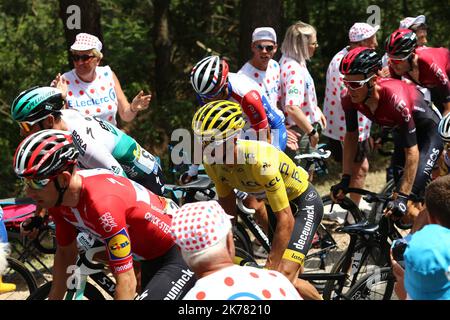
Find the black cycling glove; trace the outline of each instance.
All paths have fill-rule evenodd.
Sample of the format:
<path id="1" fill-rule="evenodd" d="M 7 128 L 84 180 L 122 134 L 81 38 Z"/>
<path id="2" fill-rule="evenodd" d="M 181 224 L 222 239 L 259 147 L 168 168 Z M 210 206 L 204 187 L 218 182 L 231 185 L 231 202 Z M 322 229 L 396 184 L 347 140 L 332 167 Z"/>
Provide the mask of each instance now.
<path id="1" fill-rule="evenodd" d="M 392 200 L 389 201 L 386 208 L 387 210 L 391 210 L 393 215 L 397 217 L 402 217 L 406 214 L 407 210 L 407 206 L 408 196 L 404 194 L 399 193 L 396 199 Z"/>
<path id="2" fill-rule="evenodd" d="M 347 193 L 348 188 L 349 188 L 351 177 L 352 176 L 348 174 L 344 174 L 341 179 L 341 180 L 338 184 L 334 185 L 330 188 L 330 190 L 333 194 L 334 197 L 336 197 L 339 192 L 339 190 L 342 190 L 343 193 Z"/>

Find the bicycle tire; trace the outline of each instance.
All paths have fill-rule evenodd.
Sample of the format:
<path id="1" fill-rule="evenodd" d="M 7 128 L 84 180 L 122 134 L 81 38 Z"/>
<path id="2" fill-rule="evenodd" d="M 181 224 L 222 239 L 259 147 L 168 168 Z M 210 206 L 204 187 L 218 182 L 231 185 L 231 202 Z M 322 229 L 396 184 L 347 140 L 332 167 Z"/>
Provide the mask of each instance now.
<path id="1" fill-rule="evenodd" d="M 338 273 L 342 272 L 348 274 L 346 281 L 343 287 L 337 287 L 337 280 L 328 280 L 325 285 L 323 292 L 323 298 L 326 300 L 336 299 L 336 296 L 334 296 L 334 293 L 338 288 L 341 294 L 347 292 L 351 289 L 348 285 L 352 283 L 356 284 L 359 280 L 369 272 L 370 274 L 370 267 L 367 263 L 373 262 L 379 259 L 381 252 L 375 252 L 377 258 L 373 258 L 373 251 L 379 249 L 375 247 L 370 247 L 371 252 L 366 251 L 369 247 L 364 243 L 357 243 L 351 253 L 347 249 L 339 258 L 333 266 L 330 273 Z M 352 275 L 348 273 L 352 270 L 352 261 L 350 261 L 350 266 L 344 266 L 344 263 L 348 254 L 352 254 L 352 257 L 354 257 L 354 253 L 359 251 L 364 249 L 357 269 Z"/>
<path id="2" fill-rule="evenodd" d="M 350 198 L 346 197 L 344 197 L 340 203 L 334 203 L 329 194 L 321 197 L 323 204 L 324 208 L 329 205 L 332 205 L 331 209 L 335 207 L 333 206 L 338 206 L 347 211 L 351 216 L 355 222 L 359 222 L 366 218 L 365 217 L 364 212 L 362 212 Z M 324 211 L 324 215 L 329 214 L 331 214 Z"/>
<path id="3" fill-rule="evenodd" d="M 248 234 L 245 229 L 245 228 L 241 223 L 237 222 L 235 226 L 233 228 L 233 236 L 235 247 L 243 250 L 253 256 L 253 252 L 252 243 Z"/>
<path id="4" fill-rule="evenodd" d="M 374 203 L 368 217 L 368 221 L 371 223 L 378 223 L 378 222 L 380 218 L 383 214 L 384 208 L 384 203 L 382 202 L 378 202 Z M 393 179 L 390 179 L 384 186 L 380 193 L 384 195 L 391 195 L 395 187 L 395 183 Z"/>
<path id="5" fill-rule="evenodd" d="M 45 227 L 40 231 L 38 236 L 33 240 L 33 244 L 41 253 L 48 254 L 55 254 L 56 252 L 56 237 L 51 233 L 54 233 L 54 229 L 53 229 L 49 227 Z M 42 244 L 43 241 L 45 236 L 48 236 L 52 242 L 51 248 L 47 246 Z"/>
<path id="6" fill-rule="evenodd" d="M 249 266 L 260 267 L 252 255 L 244 250 L 240 248 L 236 247 L 235 252 L 234 263 L 241 266 Z"/>
<path id="7" fill-rule="evenodd" d="M 345 295 L 348 300 L 391 300 L 394 286 L 396 280 L 393 274 L 390 267 L 384 267 L 362 277 Z M 381 287 L 380 292 L 376 292 L 376 294 L 372 291 L 374 287 Z M 382 282 L 386 283 L 383 290 Z M 381 299 L 372 299 L 375 297 Z"/>
<path id="8" fill-rule="evenodd" d="M 52 281 L 46 283 L 42 286 L 38 288 L 35 292 L 28 297 L 27 300 L 46 300 L 48 297 L 52 285 Z M 106 300 L 102 293 L 95 286 L 88 282 L 87 281 L 86 286 L 84 292 L 84 297 L 88 300 Z"/>
<path id="9" fill-rule="evenodd" d="M 25 291 L 25 295 L 28 296 L 36 291 L 37 287 L 38 287 L 36 279 L 30 271 L 23 263 L 16 259 L 11 257 L 7 257 L 8 266 L 5 272 L 2 277 L 4 283 L 11 283 L 16 284 L 17 288 L 13 291 L 0 294 L 0 300 L 18 300 L 18 288 L 21 291 Z"/>

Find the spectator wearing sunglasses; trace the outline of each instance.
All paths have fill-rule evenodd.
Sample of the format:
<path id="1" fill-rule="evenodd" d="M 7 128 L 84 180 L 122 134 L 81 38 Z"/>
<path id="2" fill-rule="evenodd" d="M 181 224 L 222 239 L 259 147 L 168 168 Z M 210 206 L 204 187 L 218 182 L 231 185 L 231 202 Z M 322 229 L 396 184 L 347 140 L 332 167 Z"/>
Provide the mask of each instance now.
<path id="1" fill-rule="evenodd" d="M 148 108 L 151 99 L 151 95 L 144 95 L 143 91 L 139 92 L 130 104 L 122 89 L 119 81 L 116 75 L 109 66 L 99 66 L 104 54 L 101 53 L 102 47 L 102 43 L 96 36 L 85 33 L 79 33 L 76 38 L 70 49 L 74 67 L 71 71 L 67 72 L 62 75 L 58 74 L 52 84 L 52 86 L 57 86 L 65 92 L 66 101 L 69 109 L 76 109 L 85 115 L 96 116 L 115 125 L 117 111 L 123 121 L 129 122 L 133 120 L 138 112 Z"/>
<path id="2" fill-rule="evenodd" d="M 450 113 L 450 50 L 446 48 L 435 48 L 422 46 L 418 46 L 416 33 L 409 29 L 398 29 L 391 34 L 386 40 L 385 45 L 385 50 L 389 58 L 389 63 L 390 73 L 392 77 L 400 79 L 402 77 L 422 87 L 430 90 L 431 96 L 431 100 L 443 115 Z"/>
<path id="3" fill-rule="evenodd" d="M 317 147 L 319 139 L 319 134 L 316 128 L 326 126 L 326 120 L 321 110 L 318 106 L 314 82 L 307 68 L 306 62 L 312 58 L 318 45 L 315 27 L 300 21 L 298 21 L 287 29 L 281 48 L 282 56 L 280 60 L 281 72 L 281 85 L 280 96 L 282 109 L 285 113 L 289 136 L 299 137 L 301 132 L 302 138 L 299 145 L 296 141 L 289 140 L 288 147 L 286 150 L 287 154 L 292 157 L 299 152 L 309 152 Z"/>
<path id="4" fill-rule="evenodd" d="M 327 121 L 327 128 L 322 132 L 324 136 L 328 137 L 328 145 L 336 162 L 342 162 L 342 156 L 343 152 L 342 147 L 346 131 L 345 126 L 345 115 L 341 101 L 341 92 L 345 87 L 342 81 L 343 76 L 339 71 L 339 66 L 342 59 L 351 49 L 358 47 L 367 47 L 372 49 L 376 49 L 378 45 L 376 36 L 379 26 L 373 27 L 366 23 L 355 23 L 350 29 L 348 34 L 349 40 L 349 45 L 344 48 L 333 57 L 328 67 L 326 77 L 326 87 L 325 96 L 323 104 L 323 112 Z M 352 177 L 351 186 L 357 188 L 363 188 L 366 176 L 369 169 L 369 163 L 367 157 L 370 150 L 370 145 L 369 141 L 370 135 L 371 121 L 358 111 L 358 147 L 352 168 Z M 362 195 L 350 194 L 351 199 L 358 204 Z"/>

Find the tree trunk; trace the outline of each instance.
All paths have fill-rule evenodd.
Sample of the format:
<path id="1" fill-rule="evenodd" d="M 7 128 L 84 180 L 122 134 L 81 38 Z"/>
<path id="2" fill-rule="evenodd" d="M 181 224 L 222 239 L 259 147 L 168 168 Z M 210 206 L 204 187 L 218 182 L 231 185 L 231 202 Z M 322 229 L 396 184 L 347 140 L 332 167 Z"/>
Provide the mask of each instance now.
<path id="1" fill-rule="evenodd" d="M 173 98 L 170 91 L 170 73 L 171 65 L 170 61 L 172 41 L 170 36 L 169 15 L 169 10 L 170 0 L 153 0 L 154 8 L 154 45 L 156 57 L 155 62 L 155 80 L 156 98 L 161 101 L 169 98 Z"/>
<path id="2" fill-rule="evenodd" d="M 241 0 L 240 23 L 239 56 L 239 63 L 238 61 L 239 69 L 251 56 L 251 49 L 250 49 L 253 30 L 258 27 L 270 27 L 274 28 L 277 34 L 277 41 L 280 46 L 284 35 L 281 32 L 282 6 L 282 1 L 278 0 Z"/>
<path id="3" fill-rule="evenodd" d="M 69 64 L 72 69 L 74 64 L 70 58 L 70 47 L 73 43 L 77 34 L 82 32 L 92 34 L 99 38 L 103 45 L 102 53 L 105 57 L 105 46 L 100 22 L 101 14 L 100 6 L 96 0 L 59 0 L 60 10 L 59 15 L 63 23 L 66 40 L 66 44 L 69 55 Z"/>

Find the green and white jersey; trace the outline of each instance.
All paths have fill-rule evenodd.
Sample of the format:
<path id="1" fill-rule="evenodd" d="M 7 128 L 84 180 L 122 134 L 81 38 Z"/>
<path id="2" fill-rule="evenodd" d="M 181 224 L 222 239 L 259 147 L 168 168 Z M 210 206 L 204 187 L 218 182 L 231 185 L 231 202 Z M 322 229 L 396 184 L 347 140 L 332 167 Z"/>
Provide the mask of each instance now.
<path id="1" fill-rule="evenodd" d="M 106 168 L 120 175 L 133 179 L 141 179 L 148 175 L 156 175 L 160 169 L 159 164 L 154 156 L 141 147 L 134 139 L 110 123 L 95 116 L 85 116 L 75 110 L 62 110 L 62 118 L 67 126 L 67 130 L 72 133 L 74 143 L 80 152 L 79 160 L 80 166 L 87 169 L 96 168 Z"/>

